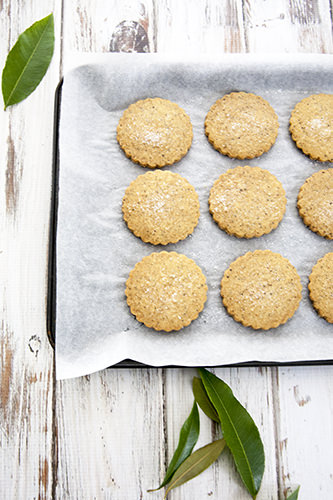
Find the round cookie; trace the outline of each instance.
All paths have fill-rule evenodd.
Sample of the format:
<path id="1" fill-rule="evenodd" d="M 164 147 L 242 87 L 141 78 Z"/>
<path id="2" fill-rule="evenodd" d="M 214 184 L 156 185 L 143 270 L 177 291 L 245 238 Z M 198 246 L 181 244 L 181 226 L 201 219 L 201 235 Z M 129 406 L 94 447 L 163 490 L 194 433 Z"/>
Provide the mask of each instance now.
<path id="1" fill-rule="evenodd" d="M 143 166 L 153 168 L 172 164 L 180 160 L 187 152 L 191 145 L 193 136 L 191 120 L 184 110 L 175 103 L 165 99 L 157 98 L 149 98 L 144 100 L 140 100 L 130 105 L 124 112 L 119 121 L 117 129 L 117 140 L 127 156 L 134 162 L 141 164 Z"/>
<path id="2" fill-rule="evenodd" d="M 274 143 L 277 137 L 279 125 L 277 116 L 274 110 L 266 100 L 261 97 L 251 93 L 241 92 L 233 92 L 226 95 L 214 103 L 207 114 L 205 121 L 205 131 L 209 141 L 219 152 L 232 158 L 245 159 L 250 159 L 261 155 L 269 150 Z"/>
<path id="3" fill-rule="evenodd" d="M 328 239 L 333 239 L 333 169 L 321 170 L 315 173 L 307 179 L 300 189 L 298 196 L 297 205 L 300 215 L 305 223 L 311 230 Z"/>
<path id="4" fill-rule="evenodd" d="M 300 149 L 313 160 L 328 161 L 333 161 L 333 94 L 315 94 L 307 97 L 297 103 L 291 114 L 290 121 L 290 133 L 298 148 Z"/>
<path id="5" fill-rule="evenodd" d="M 310 275 L 308 289 L 309 287 L 310 297 L 314 307 L 320 316 L 326 319 L 329 323 L 333 323 L 333 252 L 328 253 L 315 264 Z"/>
<path id="6" fill-rule="evenodd" d="M 250 326 L 254 329 L 262 329 L 267 330 L 283 324 L 290 318 L 298 308 L 301 297 L 301 285 L 300 278 L 296 270 L 286 258 L 269 250 L 257 250 L 248 253 L 236 259 L 225 272 L 221 282 L 221 294 L 224 305 L 229 313 L 236 321 L 240 322 L 245 326 Z"/>
<path id="7" fill-rule="evenodd" d="M 145 257 L 135 265 L 128 278 L 125 292 L 131 312 L 137 320 L 158 331 L 163 330 L 168 332 L 178 330 L 190 324 L 199 314 L 203 310 L 207 295 L 206 279 L 198 265 L 191 259 L 179 253 L 163 251 L 159 253 L 153 253 Z"/>
<path id="8" fill-rule="evenodd" d="M 286 209 L 286 196 L 282 185 L 272 173 L 259 167 L 239 166 L 225 172 L 215 182 L 210 192 L 209 205 L 210 212 L 221 229 L 232 235 L 242 238 L 248 238 L 257 237 L 270 232 L 276 227 L 282 219 Z"/>
<path id="9" fill-rule="evenodd" d="M 199 199 L 194 187 L 184 178 L 175 172 L 157 170 L 137 177 L 127 188 L 123 199 L 122 208 L 124 218 L 130 230 L 144 241 L 155 245 L 160 244 L 164 245 L 182 240 L 192 233 L 198 222 L 200 213 Z"/>

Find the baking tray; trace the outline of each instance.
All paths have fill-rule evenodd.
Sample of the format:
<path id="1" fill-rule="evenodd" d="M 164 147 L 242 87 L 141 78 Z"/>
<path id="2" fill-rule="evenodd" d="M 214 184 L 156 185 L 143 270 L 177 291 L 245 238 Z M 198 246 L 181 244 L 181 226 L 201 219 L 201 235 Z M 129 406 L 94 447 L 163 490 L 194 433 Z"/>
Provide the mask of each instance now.
<path id="1" fill-rule="evenodd" d="M 55 348 L 56 324 L 56 286 L 57 282 L 56 269 L 56 245 L 57 225 L 58 203 L 59 175 L 59 127 L 60 117 L 61 93 L 63 82 L 62 78 L 55 91 L 54 108 L 53 141 L 52 172 L 52 182 L 51 197 L 49 231 L 48 258 L 47 302 L 47 312 L 46 321 L 47 335 L 50 343 L 53 349 Z M 138 368 L 148 366 L 136 361 L 127 359 L 112 366 L 115 368 Z"/>
<path id="2" fill-rule="evenodd" d="M 59 125 L 61 104 L 62 86 L 62 80 L 56 89 L 55 98 L 54 121 L 53 167 L 52 188 L 52 195 L 50 217 L 49 252 L 49 261 L 47 305 L 47 328 L 48 336 L 52 346 L 54 347 L 56 334 L 56 289 L 57 283 L 56 260 L 57 215 L 58 213 L 58 194 L 59 172 Z M 278 361 L 249 361 L 238 363 L 215 365 L 214 366 L 240 367 L 245 366 L 287 366 L 324 365 L 333 364 L 333 359 L 324 359 L 320 360 L 307 360 L 282 362 Z M 127 359 L 111 366 L 114 368 L 121 367 L 131 368 L 134 367 L 146 367 L 150 365 Z M 321 169 L 331 165 L 322 164 Z M 173 365 L 162 365 L 169 367 L 175 366 Z"/>

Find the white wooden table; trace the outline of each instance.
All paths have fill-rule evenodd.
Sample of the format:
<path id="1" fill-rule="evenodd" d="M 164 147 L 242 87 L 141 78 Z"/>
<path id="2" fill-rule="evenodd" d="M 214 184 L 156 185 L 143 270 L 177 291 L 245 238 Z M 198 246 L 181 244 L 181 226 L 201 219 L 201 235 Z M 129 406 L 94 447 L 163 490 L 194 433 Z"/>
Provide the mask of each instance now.
<path id="1" fill-rule="evenodd" d="M 180 53 L 271 52 L 273 59 L 276 52 L 333 52 L 332 27 L 332 1 L 326 0 L 182 0 L 145 0 L 139 1 L 105 0 L 0 0 L 1 69 L 8 51 L 20 33 L 34 22 L 53 11 L 55 16 L 55 53 L 46 77 L 33 95 L 20 104 L 0 113 L 0 212 L 1 228 L 0 249 L 1 323 L 0 346 L 0 500 L 61 499 L 94 499 L 133 500 L 162 498 L 162 492 L 146 493 L 147 489 L 156 486 L 162 478 L 176 445 L 180 428 L 192 405 L 191 382 L 195 369 L 110 369 L 87 377 L 55 383 L 54 354 L 46 335 L 45 319 L 46 310 L 47 258 L 52 166 L 53 106 L 54 92 L 70 53 L 74 51 L 105 51 L 116 50 Z M 216 369 L 216 373 L 228 383 L 256 421 L 263 439 L 266 453 L 266 469 L 258 500 L 284 499 L 288 488 L 301 484 L 300 500 L 330 500 L 333 496 L 333 366 L 312 367 Z M 169 499 L 249 499 L 236 473 L 229 454 L 225 452 L 215 464 L 203 474 L 170 494 Z M 217 436 L 217 428 L 202 415 L 199 445 L 206 444 Z"/>

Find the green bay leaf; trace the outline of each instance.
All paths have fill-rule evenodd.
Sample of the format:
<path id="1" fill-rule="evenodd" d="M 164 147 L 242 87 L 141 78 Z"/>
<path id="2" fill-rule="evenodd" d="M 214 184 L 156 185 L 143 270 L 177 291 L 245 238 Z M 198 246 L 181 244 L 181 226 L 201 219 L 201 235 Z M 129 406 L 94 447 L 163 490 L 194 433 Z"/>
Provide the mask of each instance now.
<path id="1" fill-rule="evenodd" d="M 196 402 L 194 402 L 190 415 L 186 420 L 183 425 L 180 432 L 178 444 L 170 463 L 167 469 L 165 477 L 163 481 L 157 490 L 169 483 L 172 477 L 178 468 L 191 453 L 198 439 L 199 435 L 200 427 L 199 414 Z M 155 490 L 147 490 L 150 491 L 157 491 Z"/>
<path id="2" fill-rule="evenodd" d="M 231 389 L 227 384 L 207 370 L 200 368 L 199 371 L 203 384 L 209 397 L 219 416 L 224 439 L 232 454 L 238 471 L 244 484 L 253 498 L 255 498 L 259 490 L 264 472 L 265 462 L 264 450 L 258 429 L 253 420 L 247 411 L 234 396 Z"/>
<path id="3" fill-rule="evenodd" d="M 171 489 L 173 489 L 181 485 L 197 476 L 209 467 L 212 463 L 216 461 L 219 456 L 222 452 L 225 446 L 225 439 L 220 439 L 209 444 L 197 450 L 185 460 L 174 474 L 165 494 L 164 499 L 166 498 Z"/>
<path id="4" fill-rule="evenodd" d="M 299 489 L 300 491 L 300 486 L 298 486 L 296 490 L 288 496 L 286 500 L 296 500 L 298 499 Z"/>
<path id="5" fill-rule="evenodd" d="M 6 108 L 23 100 L 31 94 L 39 84 L 46 72 L 51 61 L 54 49 L 54 20 L 52 12 L 50 15 L 35 23 L 22 33 L 8 55 L 2 75 L 2 91 L 5 107 Z"/>
<path id="6" fill-rule="evenodd" d="M 197 377 L 193 377 L 193 382 L 192 386 L 195 399 L 197 403 L 201 409 L 208 417 L 214 421 L 219 423 L 219 417 L 206 392 L 201 379 Z"/>

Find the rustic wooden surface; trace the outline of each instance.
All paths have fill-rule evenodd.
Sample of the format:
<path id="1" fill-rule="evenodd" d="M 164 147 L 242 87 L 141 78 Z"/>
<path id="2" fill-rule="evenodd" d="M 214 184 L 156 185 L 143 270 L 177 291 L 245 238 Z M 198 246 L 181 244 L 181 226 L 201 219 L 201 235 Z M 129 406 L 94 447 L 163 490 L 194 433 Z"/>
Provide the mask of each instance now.
<path id="1" fill-rule="evenodd" d="M 177 441 L 179 430 L 192 405 L 191 381 L 194 369 L 112 369 L 74 380 L 55 382 L 53 351 L 48 342 L 45 326 L 48 234 L 52 166 L 53 100 L 55 88 L 71 51 L 145 51 L 183 54 L 237 52 L 271 52 L 273 58 L 275 52 L 333 52 L 332 27 L 332 3 L 328 0 L 197 0 L 193 1 L 163 0 L 124 1 L 120 0 L 0 0 L 1 68 L 8 51 L 21 31 L 53 10 L 55 17 L 56 46 L 52 63 L 44 80 L 32 96 L 20 104 L 0 113 L 0 284 L 1 288 L 0 385 L 0 500 L 63 499 L 91 500 L 96 499 L 162 499 L 162 492 L 147 494 L 146 490 L 157 485 L 162 478 Z M 300 500 L 327 500 L 333 497 L 333 367 L 323 367 L 219 369 L 215 372 L 228 383 L 253 416 L 263 437 L 266 453 L 266 469 L 258 500 L 283 500 L 289 488 L 301 483 Z M 202 475 L 171 493 L 169 499 L 249 499 L 241 484 L 228 453 L 224 453 L 216 463 Z M 200 444 L 207 443 L 217 436 L 217 428 L 202 416 Z"/>

